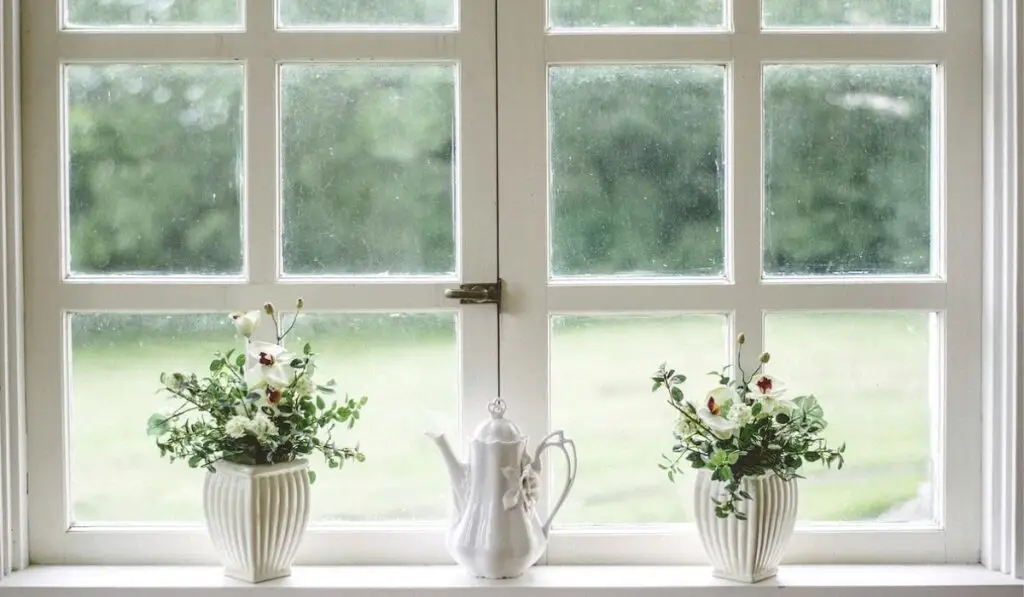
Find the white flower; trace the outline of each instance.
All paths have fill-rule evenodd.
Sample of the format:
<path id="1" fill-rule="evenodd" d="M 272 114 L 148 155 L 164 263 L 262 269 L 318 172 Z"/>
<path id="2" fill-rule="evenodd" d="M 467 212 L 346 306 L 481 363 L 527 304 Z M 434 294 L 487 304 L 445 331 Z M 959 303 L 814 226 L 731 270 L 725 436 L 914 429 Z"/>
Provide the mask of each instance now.
<path id="1" fill-rule="evenodd" d="M 261 312 L 256 310 L 245 312 L 234 312 L 229 315 L 234 323 L 238 334 L 246 338 L 251 338 L 254 332 L 257 327 L 261 317 Z"/>
<path id="2" fill-rule="evenodd" d="M 734 403 L 729 410 L 728 419 L 733 422 L 739 427 L 742 427 L 750 422 L 753 418 L 751 410 L 751 407 L 741 402 Z"/>
<path id="3" fill-rule="evenodd" d="M 244 436 L 248 430 L 251 421 L 246 416 L 238 415 L 231 418 L 225 425 L 225 433 L 230 437 L 238 439 Z"/>
<path id="4" fill-rule="evenodd" d="M 262 443 L 272 436 L 278 436 L 278 431 L 274 423 L 263 413 L 257 413 L 250 422 L 248 431 L 257 438 L 258 441 Z"/>
<path id="5" fill-rule="evenodd" d="M 297 397 L 307 396 L 311 395 L 315 389 L 315 384 L 307 373 L 297 379 L 295 389 L 295 393 Z"/>
<path id="6" fill-rule="evenodd" d="M 285 387 L 291 384 L 295 380 L 296 372 L 289 364 L 294 357 L 280 345 L 263 342 L 251 342 L 247 345 L 245 380 L 250 390 L 264 386 Z"/>
<path id="7" fill-rule="evenodd" d="M 761 400 L 762 408 L 762 416 L 773 416 L 779 414 L 791 415 L 796 408 L 795 403 L 786 399 L 770 397 L 766 397 Z"/>
<path id="8" fill-rule="evenodd" d="M 724 440 L 730 439 L 738 427 L 736 423 L 730 420 L 713 413 L 707 408 L 699 408 L 696 413 L 700 419 L 712 432 L 718 438 Z"/>
<path id="9" fill-rule="evenodd" d="M 686 437 L 694 433 L 699 431 L 695 423 L 687 416 L 680 414 L 677 420 L 675 428 L 675 432 L 681 436 Z"/>
<path id="10" fill-rule="evenodd" d="M 760 399 L 768 397 L 777 398 L 783 395 L 786 389 L 784 383 L 777 379 L 767 375 L 760 375 L 751 380 L 750 387 L 750 397 L 756 399 Z"/>
<path id="11" fill-rule="evenodd" d="M 723 408 L 735 403 L 739 402 L 739 396 L 733 388 L 726 386 L 720 386 L 713 389 L 708 392 L 705 399 L 709 409 L 713 411 L 718 409 L 711 407 L 712 401 L 719 408 Z"/>

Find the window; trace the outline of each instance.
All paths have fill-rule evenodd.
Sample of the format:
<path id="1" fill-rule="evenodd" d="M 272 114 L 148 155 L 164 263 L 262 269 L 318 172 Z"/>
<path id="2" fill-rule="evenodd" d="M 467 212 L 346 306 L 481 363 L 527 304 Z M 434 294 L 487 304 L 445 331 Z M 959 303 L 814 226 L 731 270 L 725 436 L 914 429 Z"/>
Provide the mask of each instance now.
<path id="1" fill-rule="evenodd" d="M 550 563 L 678 563 L 702 558 L 690 519 L 688 480 L 671 486 L 655 465 L 668 444 L 668 413 L 644 380 L 665 359 L 690 375 L 689 392 L 706 391 L 701 375 L 728 362 L 736 332 L 773 352 L 772 371 L 797 391 L 814 391 L 829 412 L 835 439 L 848 441 L 849 467 L 839 474 L 811 469 L 801 488 L 801 523 L 789 554 L 793 561 L 977 562 L 980 542 L 981 239 L 981 6 L 959 1 L 703 0 L 684 3 L 628 0 L 136 1 L 24 2 L 26 339 L 31 558 L 41 563 L 196 563 L 213 558 L 199 525 L 201 473 L 160 461 L 143 430 L 160 370 L 201 367 L 211 351 L 231 342 L 223 317 L 230 310 L 303 297 L 312 312 L 297 329 L 302 338 L 314 339 L 342 389 L 372 397 L 355 433 L 369 462 L 317 476 L 313 525 L 299 563 L 446 562 L 442 533 L 449 500 L 447 477 L 421 432 L 432 429 L 463 437 L 485 413 L 484 404 L 500 391 L 514 420 L 534 440 L 559 427 L 578 442 L 583 463 L 576 487 L 558 518 L 547 557 Z M 445 300 L 445 288 L 504 280 L 502 309 Z"/>

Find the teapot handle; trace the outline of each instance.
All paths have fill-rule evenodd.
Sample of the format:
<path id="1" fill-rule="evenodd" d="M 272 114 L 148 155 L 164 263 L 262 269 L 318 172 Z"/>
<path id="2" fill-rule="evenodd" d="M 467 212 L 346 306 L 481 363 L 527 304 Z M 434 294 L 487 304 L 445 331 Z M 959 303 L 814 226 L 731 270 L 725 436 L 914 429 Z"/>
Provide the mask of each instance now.
<path id="1" fill-rule="evenodd" d="M 565 437 L 562 429 L 553 432 L 544 438 L 537 447 L 533 461 L 539 471 L 542 453 L 548 448 L 556 447 L 560 449 L 566 457 L 567 467 L 567 476 L 565 485 L 559 498 L 544 524 L 542 528 L 545 538 L 549 535 L 550 528 L 553 520 L 564 503 L 575 481 L 578 463 L 575 444 L 572 440 Z"/>

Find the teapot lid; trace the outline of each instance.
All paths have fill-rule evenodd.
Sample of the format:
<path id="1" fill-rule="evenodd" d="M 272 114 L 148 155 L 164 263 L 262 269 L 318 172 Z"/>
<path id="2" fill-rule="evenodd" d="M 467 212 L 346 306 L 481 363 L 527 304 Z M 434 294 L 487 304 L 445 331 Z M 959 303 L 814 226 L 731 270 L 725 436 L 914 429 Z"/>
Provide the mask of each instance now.
<path id="1" fill-rule="evenodd" d="M 522 440 L 523 436 L 516 424 L 503 417 L 506 410 L 506 403 L 500 398 L 496 398 L 487 405 L 490 416 L 477 427 L 472 440 L 485 443 L 504 442 L 518 442 Z"/>

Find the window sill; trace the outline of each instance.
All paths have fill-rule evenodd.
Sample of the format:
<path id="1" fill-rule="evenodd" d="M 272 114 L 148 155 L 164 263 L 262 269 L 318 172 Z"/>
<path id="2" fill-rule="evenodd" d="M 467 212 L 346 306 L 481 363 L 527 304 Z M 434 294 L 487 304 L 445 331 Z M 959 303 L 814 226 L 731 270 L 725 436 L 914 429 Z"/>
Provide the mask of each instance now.
<path id="1" fill-rule="evenodd" d="M 206 596 L 241 597 L 256 589 L 280 596 L 372 596 L 457 595 L 466 597 L 492 595 L 497 588 L 501 597 L 624 596 L 635 597 L 769 595 L 778 597 L 828 595 L 832 597 L 878 595 L 890 597 L 929 595 L 939 596 L 1020 597 L 1024 582 L 977 566 L 784 566 L 778 577 L 755 585 L 745 585 L 713 578 L 707 567 L 538 566 L 516 580 L 493 581 L 471 578 L 455 566 L 363 567 L 296 567 L 292 576 L 254 586 L 223 577 L 218 567 L 108 566 L 33 566 L 0 582 L 0 596 L 54 597 L 69 596 Z"/>

